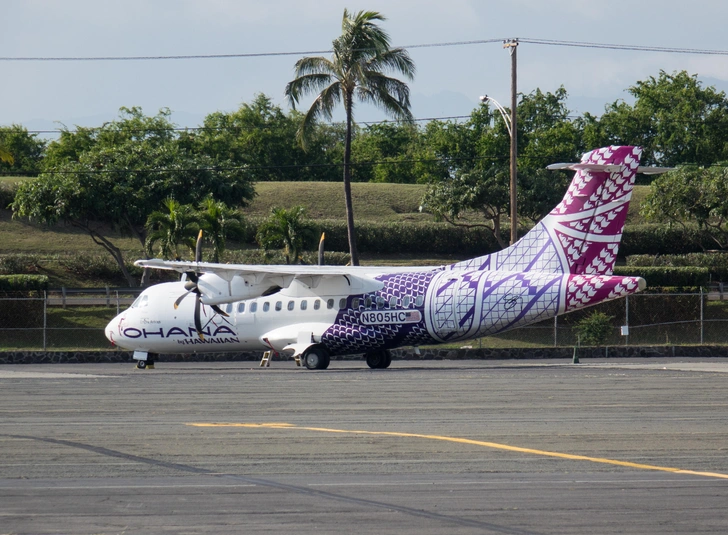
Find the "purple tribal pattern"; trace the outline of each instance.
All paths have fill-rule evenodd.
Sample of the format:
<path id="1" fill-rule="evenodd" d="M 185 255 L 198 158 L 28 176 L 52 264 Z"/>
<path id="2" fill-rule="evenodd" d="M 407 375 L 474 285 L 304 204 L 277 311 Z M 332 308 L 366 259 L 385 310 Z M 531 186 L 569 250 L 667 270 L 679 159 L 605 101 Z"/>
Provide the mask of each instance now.
<path id="1" fill-rule="evenodd" d="M 553 273 L 565 273 L 607 275 L 612 273 L 626 217 L 641 152 L 639 147 L 622 146 L 601 148 L 585 154 L 582 159 L 583 168 L 578 169 L 561 203 L 525 236 L 515 244 L 504 250 L 493 254 L 454 264 L 450 269 L 475 269 L 513 271 L 541 271 Z M 597 170 L 590 166 L 609 166 L 610 170 Z"/>
<path id="2" fill-rule="evenodd" d="M 360 320 L 361 313 L 367 310 L 364 303 L 365 295 L 353 296 L 361 300 L 357 309 L 351 308 L 353 298 L 349 298 L 348 303 L 349 307 L 338 314 L 335 324 L 324 333 L 322 340 L 332 354 L 343 354 L 361 352 L 373 349 L 384 349 L 407 345 L 431 344 L 436 342 L 428 332 L 424 322 L 403 324 L 363 325 Z M 416 296 L 424 297 L 436 271 L 429 272 L 411 272 L 377 277 L 386 284 L 383 289 L 368 296 L 376 308 L 377 298 L 384 301 L 387 311 L 393 297 L 396 301 L 396 308 L 418 310 L 421 315 L 424 311 L 424 305 L 415 306 Z M 408 306 L 404 307 L 405 297 L 409 301 Z"/>
<path id="3" fill-rule="evenodd" d="M 383 289 L 369 296 L 373 303 L 380 297 L 380 309 L 417 309 L 422 314 L 420 322 L 405 324 L 362 325 L 361 315 L 372 308 L 364 306 L 363 295 L 357 309 L 351 308 L 353 299 L 348 300 L 349 308 L 340 312 L 334 325 L 325 332 L 321 340 L 333 354 L 350 353 L 408 345 L 454 341 L 495 334 L 506 330 L 523 326 L 604 301 L 625 296 L 639 291 L 640 278 L 611 276 L 628 209 L 641 150 L 637 147 L 607 147 L 585 154 L 561 203 L 517 243 L 502 251 L 431 271 L 382 276 Z M 417 307 L 411 302 L 418 296 L 424 299 Z"/>

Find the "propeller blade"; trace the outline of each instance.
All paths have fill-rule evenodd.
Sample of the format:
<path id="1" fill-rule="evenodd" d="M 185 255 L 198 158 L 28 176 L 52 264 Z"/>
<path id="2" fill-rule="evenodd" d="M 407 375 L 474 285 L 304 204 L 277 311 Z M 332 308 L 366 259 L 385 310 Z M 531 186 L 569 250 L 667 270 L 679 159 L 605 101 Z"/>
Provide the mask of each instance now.
<path id="1" fill-rule="evenodd" d="M 320 266 L 324 265 L 325 261 L 324 260 L 324 249 L 325 233 L 322 233 L 319 244 L 318 255 L 318 265 Z"/>
<path id="2" fill-rule="evenodd" d="M 203 335 L 201 320 L 200 315 L 201 301 L 199 296 L 196 296 L 194 314 L 194 322 L 195 328 L 200 339 L 204 341 L 204 333 Z"/>
<path id="3" fill-rule="evenodd" d="M 210 306 L 216 313 L 225 317 L 229 317 L 229 314 L 222 310 L 219 306 L 215 305 L 210 305 Z"/>
<path id="4" fill-rule="evenodd" d="M 198 275 L 194 272 L 186 272 L 187 279 L 196 285 L 198 283 L 199 279 Z"/>
<path id="5" fill-rule="evenodd" d="M 174 307 L 175 311 L 177 309 L 184 298 L 192 292 L 189 291 L 180 295 L 174 303 Z"/>
<path id="6" fill-rule="evenodd" d="M 198 236 L 196 244 L 195 259 L 196 262 L 201 262 L 202 260 L 202 242 L 203 232 L 204 231 L 200 230 Z"/>

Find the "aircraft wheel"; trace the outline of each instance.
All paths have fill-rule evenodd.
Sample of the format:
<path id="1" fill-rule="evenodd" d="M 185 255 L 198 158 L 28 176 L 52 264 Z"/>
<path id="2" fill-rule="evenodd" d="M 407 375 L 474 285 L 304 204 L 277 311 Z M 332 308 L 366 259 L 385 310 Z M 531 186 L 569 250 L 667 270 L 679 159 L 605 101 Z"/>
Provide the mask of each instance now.
<path id="1" fill-rule="evenodd" d="M 388 368 L 391 363 L 392 358 L 391 353 L 387 350 L 378 350 L 374 351 L 366 352 L 366 361 L 368 366 L 373 369 L 383 369 Z"/>
<path id="2" fill-rule="evenodd" d="M 139 369 L 146 369 L 147 365 L 147 362 L 144 360 L 138 360 L 137 363 L 136 368 Z"/>
<path id="3" fill-rule="evenodd" d="M 324 347 L 319 345 L 315 345 L 304 351 L 303 359 L 307 369 L 312 370 L 318 369 L 319 370 L 326 369 L 331 361 L 328 353 Z"/>
<path id="4" fill-rule="evenodd" d="M 389 367 L 392 361 L 392 356 L 390 350 L 386 350 L 382 353 L 384 353 L 384 357 L 382 362 L 380 368 L 385 369 Z"/>

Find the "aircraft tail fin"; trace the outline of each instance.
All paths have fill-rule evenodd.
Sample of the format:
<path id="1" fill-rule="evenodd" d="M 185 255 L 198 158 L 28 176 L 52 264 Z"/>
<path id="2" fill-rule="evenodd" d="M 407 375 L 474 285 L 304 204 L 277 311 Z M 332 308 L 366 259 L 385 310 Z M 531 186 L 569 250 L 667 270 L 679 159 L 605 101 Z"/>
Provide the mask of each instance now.
<path id="1" fill-rule="evenodd" d="M 594 150 L 585 154 L 579 164 L 555 164 L 551 169 L 571 168 L 577 171 L 561 203 L 515 244 L 499 252 L 455 264 L 452 269 L 472 269 L 518 271 L 540 271 L 556 273 L 611 275 L 614 267 L 642 150 L 638 147 L 626 146 L 612 146 Z"/>

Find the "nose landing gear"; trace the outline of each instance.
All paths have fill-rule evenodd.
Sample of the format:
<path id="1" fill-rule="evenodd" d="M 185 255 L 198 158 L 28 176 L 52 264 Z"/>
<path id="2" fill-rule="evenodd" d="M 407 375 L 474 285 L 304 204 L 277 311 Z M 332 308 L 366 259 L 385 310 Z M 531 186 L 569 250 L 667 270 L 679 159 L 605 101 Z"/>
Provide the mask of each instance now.
<path id="1" fill-rule="evenodd" d="M 134 359 L 137 360 L 136 369 L 145 370 L 153 369 L 156 367 L 154 366 L 155 362 L 154 359 L 158 354 L 142 352 L 134 351 Z"/>

